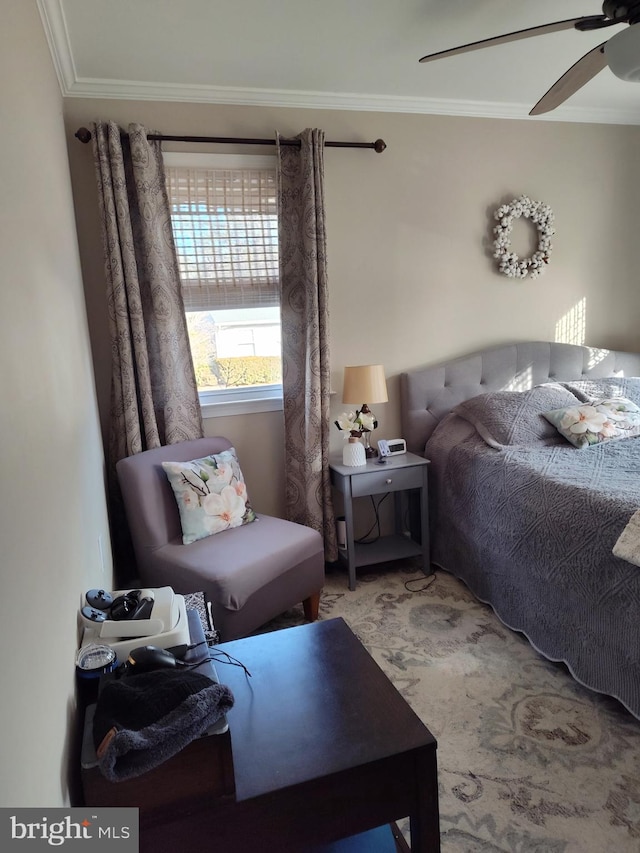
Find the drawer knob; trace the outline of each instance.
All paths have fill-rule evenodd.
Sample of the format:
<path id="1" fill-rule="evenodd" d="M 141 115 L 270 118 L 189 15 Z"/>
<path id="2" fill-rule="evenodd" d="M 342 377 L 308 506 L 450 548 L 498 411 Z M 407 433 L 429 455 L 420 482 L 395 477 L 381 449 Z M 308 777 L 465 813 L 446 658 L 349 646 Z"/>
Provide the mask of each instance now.
<path id="1" fill-rule="evenodd" d="M 392 479 L 391 478 L 387 478 L 386 480 L 386 484 L 390 484 L 392 483 Z"/>

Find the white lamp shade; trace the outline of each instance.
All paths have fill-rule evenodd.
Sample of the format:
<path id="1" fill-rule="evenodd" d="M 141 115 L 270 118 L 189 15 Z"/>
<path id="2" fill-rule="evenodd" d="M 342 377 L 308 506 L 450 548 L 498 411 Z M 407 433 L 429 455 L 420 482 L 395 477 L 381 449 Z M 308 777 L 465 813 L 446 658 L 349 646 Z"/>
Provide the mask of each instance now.
<path id="1" fill-rule="evenodd" d="M 372 365 L 348 366 L 344 367 L 343 402 L 351 404 L 376 403 L 388 402 L 388 397 L 383 365 Z"/>
<path id="2" fill-rule="evenodd" d="M 605 45 L 604 51 L 608 66 L 614 74 L 621 79 L 633 82 L 640 82 L 640 24 L 634 24 L 613 35 Z"/>

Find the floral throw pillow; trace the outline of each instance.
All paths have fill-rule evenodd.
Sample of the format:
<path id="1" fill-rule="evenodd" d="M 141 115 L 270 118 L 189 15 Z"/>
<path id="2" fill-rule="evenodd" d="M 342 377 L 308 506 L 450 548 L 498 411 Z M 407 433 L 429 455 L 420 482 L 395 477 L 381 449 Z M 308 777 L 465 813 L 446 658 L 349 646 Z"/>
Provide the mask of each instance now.
<path id="1" fill-rule="evenodd" d="M 184 544 L 188 544 L 230 528 L 237 527 L 255 520 L 256 516 L 250 505 L 245 483 L 234 447 L 216 454 L 186 462 L 163 462 L 162 466 L 172 487 L 179 508 Z"/>
<path id="2" fill-rule="evenodd" d="M 545 418 L 557 428 L 558 432 L 577 448 L 584 448 L 606 442 L 640 435 L 640 408 L 629 399 L 622 397 L 596 400 L 573 407 L 559 409 L 543 413 Z"/>

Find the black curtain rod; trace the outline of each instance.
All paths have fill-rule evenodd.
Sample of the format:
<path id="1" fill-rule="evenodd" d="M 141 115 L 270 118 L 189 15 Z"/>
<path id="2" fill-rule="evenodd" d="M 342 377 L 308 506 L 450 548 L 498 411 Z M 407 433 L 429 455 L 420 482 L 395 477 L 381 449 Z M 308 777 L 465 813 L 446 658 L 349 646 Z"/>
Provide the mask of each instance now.
<path id="1" fill-rule="evenodd" d="M 266 139 L 222 137 L 179 136 L 155 134 L 148 134 L 147 138 L 151 140 L 202 143 L 240 144 L 255 145 L 276 145 L 276 139 Z M 372 149 L 381 154 L 387 146 L 382 139 L 378 139 L 374 142 L 369 143 L 325 141 L 325 147 Z M 91 131 L 84 127 L 80 127 L 74 135 L 83 143 L 89 143 L 92 137 Z M 301 146 L 300 140 L 290 139 L 281 139 L 279 144 Z M 128 134 L 121 134 L 126 138 Z"/>

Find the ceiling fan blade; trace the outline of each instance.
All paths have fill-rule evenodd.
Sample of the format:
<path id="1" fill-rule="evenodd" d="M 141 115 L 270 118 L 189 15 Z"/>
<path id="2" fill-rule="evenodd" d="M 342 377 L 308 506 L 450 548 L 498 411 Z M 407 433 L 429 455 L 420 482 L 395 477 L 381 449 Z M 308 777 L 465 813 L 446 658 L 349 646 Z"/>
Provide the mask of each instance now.
<path id="1" fill-rule="evenodd" d="M 556 108 L 588 82 L 598 73 L 608 65 L 604 51 L 606 41 L 587 53 L 580 59 L 553 85 L 530 111 L 529 115 L 534 116 L 548 112 Z"/>
<path id="2" fill-rule="evenodd" d="M 419 61 L 421 63 L 452 56 L 484 48 L 531 37 L 574 28 L 579 24 L 581 28 L 590 29 L 608 25 L 615 22 L 610 21 L 603 15 L 588 16 L 570 19 L 526 29 L 474 42 L 454 48 L 423 56 Z"/>

